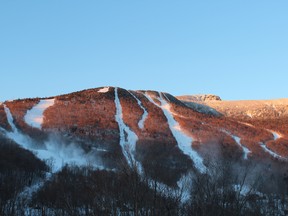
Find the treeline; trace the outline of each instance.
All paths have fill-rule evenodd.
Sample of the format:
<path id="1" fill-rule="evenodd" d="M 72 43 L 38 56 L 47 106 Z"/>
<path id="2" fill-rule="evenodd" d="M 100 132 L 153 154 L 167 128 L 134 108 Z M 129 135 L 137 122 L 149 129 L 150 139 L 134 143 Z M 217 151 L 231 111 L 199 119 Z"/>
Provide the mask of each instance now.
<path id="1" fill-rule="evenodd" d="M 10 216 L 27 215 L 36 216 L 40 215 L 65 216 L 83 215 L 88 216 L 102 215 L 137 216 L 156 216 L 160 215 L 175 216 L 181 215 L 186 216 L 231 216 L 286 215 L 288 196 L 288 179 L 283 170 L 276 170 L 269 164 L 261 163 L 261 168 L 252 162 L 244 161 L 238 162 L 221 158 L 211 158 L 205 161 L 207 173 L 189 172 L 178 181 L 168 186 L 153 178 L 136 164 L 131 167 L 126 164 L 120 162 L 119 169 L 110 171 L 102 170 L 96 170 L 91 166 L 80 167 L 76 166 L 66 166 L 60 171 L 50 176 L 48 167 L 29 152 L 12 143 L 3 144 L 0 139 L 0 215 Z M 33 187 L 41 180 L 46 182 L 34 191 Z M 23 195 L 23 191 L 30 189 L 34 193 Z"/>
<path id="2" fill-rule="evenodd" d="M 9 140 L 3 139 L 0 135 L 0 216 L 12 215 L 23 215 L 24 208 L 19 199 L 20 194 L 24 191 L 26 187 L 30 187 L 30 186 L 44 177 L 45 172 L 47 172 L 49 168 L 45 163 L 34 156 L 30 151 L 22 149 L 16 144 Z"/>
<path id="3" fill-rule="evenodd" d="M 41 188 L 34 196 L 31 205 L 34 210 L 32 214 L 41 215 L 132 215 L 138 216 L 143 215 L 171 215 L 220 216 L 231 216 L 285 215 L 287 206 L 287 179 L 278 173 L 268 171 L 263 175 L 263 167 L 258 167 L 253 164 L 245 162 L 235 164 L 228 161 L 216 161 L 207 163 L 209 170 L 206 174 L 192 173 L 188 175 L 179 182 L 173 186 L 167 186 L 159 182 L 152 179 L 144 173 L 139 173 L 136 165 L 132 168 L 125 166 L 120 170 L 116 172 L 93 170 L 92 167 L 86 167 L 66 166 Z"/>

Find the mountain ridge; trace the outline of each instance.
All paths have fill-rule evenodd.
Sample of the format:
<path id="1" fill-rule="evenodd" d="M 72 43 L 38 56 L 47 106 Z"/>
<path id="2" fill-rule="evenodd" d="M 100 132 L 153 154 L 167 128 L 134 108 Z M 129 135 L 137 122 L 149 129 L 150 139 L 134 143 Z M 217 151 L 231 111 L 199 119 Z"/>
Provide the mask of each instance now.
<path id="1" fill-rule="evenodd" d="M 179 179 L 181 175 L 191 168 L 197 171 L 202 171 L 208 154 L 213 155 L 216 147 L 223 157 L 243 160 L 269 160 L 274 163 L 285 162 L 288 155 L 288 139 L 285 127 L 276 125 L 287 119 L 276 118 L 270 123 L 249 118 L 234 114 L 229 107 L 236 107 L 230 104 L 225 112 L 213 104 L 223 104 L 228 102 L 219 100 L 215 101 L 211 100 L 192 102 L 182 101 L 168 93 L 153 91 L 136 91 L 128 90 L 117 87 L 100 87 L 47 98 L 22 99 L 11 101 L 7 101 L 0 105 L 0 125 L 3 136 L 11 134 L 17 135 L 15 127 L 21 136 L 28 137 L 41 149 L 49 151 L 52 134 L 58 134 L 61 145 L 77 145 L 77 152 L 84 157 L 92 156 L 99 166 L 109 169 L 117 169 L 119 161 L 125 161 L 129 164 L 129 158 L 126 153 L 127 147 L 132 157 L 132 161 L 140 163 L 142 167 L 154 177 L 160 173 L 163 181 L 173 182 L 175 178 Z M 27 114 L 34 110 L 38 110 L 35 120 L 37 127 L 27 121 Z M 158 173 L 154 173 L 150 169 L 149 161 L 156 160 L 159 165 Z M 39 106 L 44 103 L 51 99 L 53 102 L 39 113 Z M 11 115 L 10 123 L 8 119 L 8 111 Z M 31 150 L 35 151 L 34 147 L 30 145 Z"/>

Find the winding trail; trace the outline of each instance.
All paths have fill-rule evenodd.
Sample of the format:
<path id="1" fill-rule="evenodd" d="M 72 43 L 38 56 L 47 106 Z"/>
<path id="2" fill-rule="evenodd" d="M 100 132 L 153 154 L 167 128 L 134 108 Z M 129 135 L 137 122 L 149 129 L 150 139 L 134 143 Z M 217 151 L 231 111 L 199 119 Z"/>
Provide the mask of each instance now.
<path id="1" fill-rule="evenodd" d="M 242 147 L 243 153 L 243 157 L 246 161 L 248 158 L 248 154 L 252 153 L 248 148 L 241 144 L 241 138 L 236 136 L 232 135 L 232 137 L 235 141 L 240 147 L 241 149 Z"/>
<path id="2" fill-rule="evenodd" d="M 146 110 L 143 106 L 141 101 L 130 91 L 128 91 L 135 99 L 140 107 L 143 111 L 142 117 L 140 121 L 138 123 L 138 127 L 143 130 L 144 128 L 144 124 L 148 116 L 148 112 Z"/>
<path id="3" fill-rule="evenodd" d="M 246 161 L 248 159 L 248 155 L 251 153 L 252 153 L 247 147 L 241 144 L 241 138 L 232 134 L 229 132 L 225 130 L 222 130 L 223 132 L 232 137 L 238 146 L 242 149 L 243 153 L 243 157 Z"/>
<path id="4" fill-rule="evenodd" d="M 160 106 L 152 99 L 148 93 L 145 93 L 145 95 L 149 101 L 159 108 L 161 108 L 167 120 L 167 122 L 172 133 L 177 143 L 180 150 L 186 155 L 190 157 L 190 158 L 193 162 L 195 166 L 201 173 L 205 173 L 207 169 L 205 165 L 203 163 L 203 159 L 197 152 L 193 150 L 192 145 L 193 139 L 189 136 L 186 135 L 183 131 L 180 125 L 174 118 L 172 113 L 170 109 L 170 105 L 168 104 L 166 100 L 164 100 L 162 94 L 160 93 L 159 92 L 160 98 L 156 98 L 160 101 L 161 105 Z"/>
<path id="5" fill-rule="evenodd" d="M 259 144 L 264 151 L 272 156 L 272 157 L 283 160 L 287 160 L 287 159 L 283 157 L 280 155 L 279 155 L 267 147 L 265 143 L 261 142 L 259 142 Z M 271 132 L 273 136 L 273 140 L 275 141 L 283 137 L 283 135 L 275 131 L 267 129 L 263 129 L 269 132 L 270 134 Z M 239 123 L 243 124 L 250 127 L 255 128 L 255 126 L 249 123 L 239 121 Z"/>
<path id="6" fill-rule="evenodd" d="M 271 155 L 272 157 L 283 160 L 287 160 L 288 159 L 280 155 L 268 148 L 266 144 L 262 142 L 261 142 L 259 143 L 261 147 L 262 147 L 264 151 Z M 275 141 L 283 137 L 283 135 L 275 131 L 267 129 L 268 132 L 272 133 L 272 134 L 274 138 L 273 140 Z"/>

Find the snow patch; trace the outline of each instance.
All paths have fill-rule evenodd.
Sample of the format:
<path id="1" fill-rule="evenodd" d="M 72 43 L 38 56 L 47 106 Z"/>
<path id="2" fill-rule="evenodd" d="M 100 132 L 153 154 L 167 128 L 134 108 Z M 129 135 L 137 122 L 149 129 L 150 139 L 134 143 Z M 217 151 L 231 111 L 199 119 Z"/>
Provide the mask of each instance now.
<path id="1" fill-rule="evenodd" d="M 142 168 L 139 163 L 135 159 L 136 145 L 138 138 L 138 136 L 124 123 L 123 119 L 122 108 L 118 95 L 118 88 L 115 88 L 115 97 L 116 113 L 115 118 L 117 123 L 118 123 L 120 134 L 120 145 L 122 149 L 122 151 L 130 167 L 133 167 L 134 164 L 136 164 L 140 172 L 142 172 Z"/>
<path id="2" fill-rule="evenodd" d="M 275 142 L 278 138 L 279 139 L 283 137 L 283 135 L 277 132 L 272 130 L 267 130 L 273 134 L 274 140 Z"/>
<path id="3" fill-rule="evenodd" d="M 45 110 L 49 107 L 54 105 L 55 99 L 47 99 L 43 100 L 40 100 L 40 102 L 30 110 L 29 109 L 24 117 L 24 121 L 29 125 L 32 127 L 40 129 L 43 122 L 44 117 L 43 114 Z"/>
<path id="4" fill-rule="evenodd" d="M 141 119 L 138 123 L 138 125 L 140 129 L 144 129 L 144 125 L 145 121 L 146 120 L 148 116 L 148 112 L 146 110 L 143 106 L 141 101 L 131 92 L 129 90 L 129 92 L 135 99 L 140 107 L 143 111 L 143 114 Z"/>
<path id="5" fill-rule="evenodd" d="M 170 105 L 168 104 L 166 100 L 164 100 L 161 93 L 159 93 L 160 97 L 161 98 L 156 98 L 160 101 L 161 105 L 160 106 L 146 93 L 145 95 L 151 103 L 152 103 L 156 106 L 162 109 L 163 112 L 166 117 L 169 127 L 174 137 L 175 138 L 179 148 L 184 154 L 189 156 L 194 163 L 196 168 L 202 173 L 206 172 L 206 168 L 203 163 L 203 159 L 197 152 L 192 149 L 192 142 L 193 142 L 192 138 L 186 135 L 183 131 L 180 125 L 174 118 L 170 109 Z"/>
<path id="6" fill-rule="evenodd" d="M 99 90 L 97 91 L 100 93 L 107 93 L 109 91 L 109 87 L 105 87 Z"/>

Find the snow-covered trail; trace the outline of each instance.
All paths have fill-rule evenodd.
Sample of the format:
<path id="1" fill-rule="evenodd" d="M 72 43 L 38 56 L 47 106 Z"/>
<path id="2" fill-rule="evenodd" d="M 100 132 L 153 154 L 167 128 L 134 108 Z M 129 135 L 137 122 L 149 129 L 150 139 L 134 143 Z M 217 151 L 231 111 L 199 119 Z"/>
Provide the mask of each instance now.
<path id="1" fill-rule="evenodd" d="M 259 144 L 264 151 L 272 156 L 272 157 L 283 160 L 287 160 L 287 159 L 276 153 L 268 148 L 265 143 L 261 142 L 259 142 Z M 273 140 L 275 141 L 283 137 L 283 135 L 275 131 L 267 129 L 264 129 L 273 135 Z M 251 124 L 244 122 L 239 121 L 239 123 L 243 124 L 252 128 L 255 128 L 255 126 Z M 239 146 L 240 141 L 236 136 L 236 141 L 234 137 L 234 139 L 238 144 Z M 247 151 L 246 149 L 246 153 L 250 153 Z M 231 135 L 230 133 L 229 135 Z"/>
<path id="2" fill-rule="evenodd" d="M 139 162 L 136 161 L 135 157 L 136 149 L 136 145 L 138 138 L 138 136 L 124 123 L 123 118 L 122 108 L 118 95 L 118 89 L 116 86 L 115 91 L 115 97 L 116 113 L 115 118 L 117 123 L 118 123 L 120 134 L 120 145 L 122 149 L 123 155 L 125 156 L 126 160 L 130 167 L 132 167 L 136 164 L 137 167 L 140 172 L 142 172 L 142 167 Z"/>
<path id="3" fill-rule="evenodd" d="M 38 128 L 41 129 L 41 126 L 43 122 L 44 117 L 43 114 L 45 110 L 49 107 L 54 105 L 55 99 L 46 99 L 42 100 L 39 100 L 41 101 L 30 110 L 29 109 L 24 117 L 24 121 L 29 125 L 32 127 Z"/>
<path id="4" fill-rule="evenodd" d="M 267 144 L 261 143 L 259 143 L 261 147 L 262 147 L 264 151 L 271 155 L 272 157 L 283 160 L 285 160 L 287 159 L 279 155 L 273 151 L 269 149 L 266 145 Z"/>
<path id="5" fill-rule="evenodd" d="M 170 105 L 168 104 L 166 100 L 164 100 L 161 93 L 159 93 L 160 97 L 160 98 L 157 99 L 159 100 L 161 104 L 160 106 L 146 93 L 145 95 L 149 101 L 159 108 L 161 108 L 167 120 L 167 122 L 172 133 L 177 143 L 179 148 L 185 155 L 189 156 L 192 161 L 193 161 L 196 168 L 202 173 L 206 172 L 206 168 L 204 164 L 203 163 L 203 159 L 197 152 L 192 149 L 192 142 L 193 142 L 192 138 L 186 135 L 182 130 L 179 123 L 175 120 L 172 113 L 170 109 Z"/>
<path id="6" fill-rule="evenodd" d="M 59 139 L 50 138 L 48 141 L 44 142 L 43 147 L 38 147 L 32 139 L 18 130 L 14 123 L 12 115 L 8 107 L 5 104 L 4 107 L 7 117 L 8 122 L 12 129 L 12 131 L 10 132 L 3 129 L 5 135 L 12 140 L 22 147 L 34 153 L 36 157 L 42 160 L 50 160 L 52 163 L 52 172 L 56 172 L 60 170 L 66 164 L 74 164 L 79 166 L 83 166 L 91 163 L 95 167 L 100 168 L 98 169 L 103 169 L 103 167 L 97 164 L 95 159 L 92 153 L 90 154 L 85 153 L 84 150 L 72 143 L 68 144 L 64 143 Z"/>
<path id="7" fill-rule="evenodd" d="M 130 91 L 128 91 L 135 99 L 137 102 L 139 106 L 143 111 L 143 114 L 141 119 L 138 123 L 138 127 L 143 130 L 144 128 L 144 124 L 148 116 L 148 112 L 146 110 L 143 106 L 141 101 Z"/>
<path id="8" fill-rule="evenodd" d="M 248 158 L 248 154 L 252 153 L 247 147 L 241 144 L 241 138 L 237 136 L 232 134 L 228 131 L 224 130 L 220 130 L 223 132 L 230 136 L 231 136 L 238 146 L 242 149 L 243 153 L 243 157 L 246 161 Z"/>
<path id="9" fill-rule="evenodd" d="M 234 135 L 231 135 L 232 137 L 235 141 L 240 147 L 241 149 L 242 147 L 243 153 L 243 157 L 246 161 L 248 158 L 248 154 L 252 153 L 251 152 L 248 148 L 241 144 L 241 138 L 238 137 Z"/>
<path id="10" fill-rule="evenodd" d="M 29 150 L 29 149 L 33 142 L 32 141 L 29 137 L 22 134 L 17 128 L 14 123 L 14 121 L 11 113 L 9 109 L 6 105 L 4 105 L 4 109 L 7 117 L 7 120 L 12 130 L 13 131 L 9 132 L 3 129 L 5 131 L 5 135 L 9 138 L 14 141 L 25 149 Z"/>
<path id="11" fill-rule="evenodd" d="M 259 143 L 263 150 L 272 156 L 272 157 L 283 160 L 287 160 L 287 159 L 278 154 L 267 147 L 265 143 L 261 142 Z M 283 137 L 283 135 L 275 131 L 271 130 L 269 130 L 267 129 L 268 132 L 272 133 L 273 137 L 274 142 L 275 141 Z"/>

